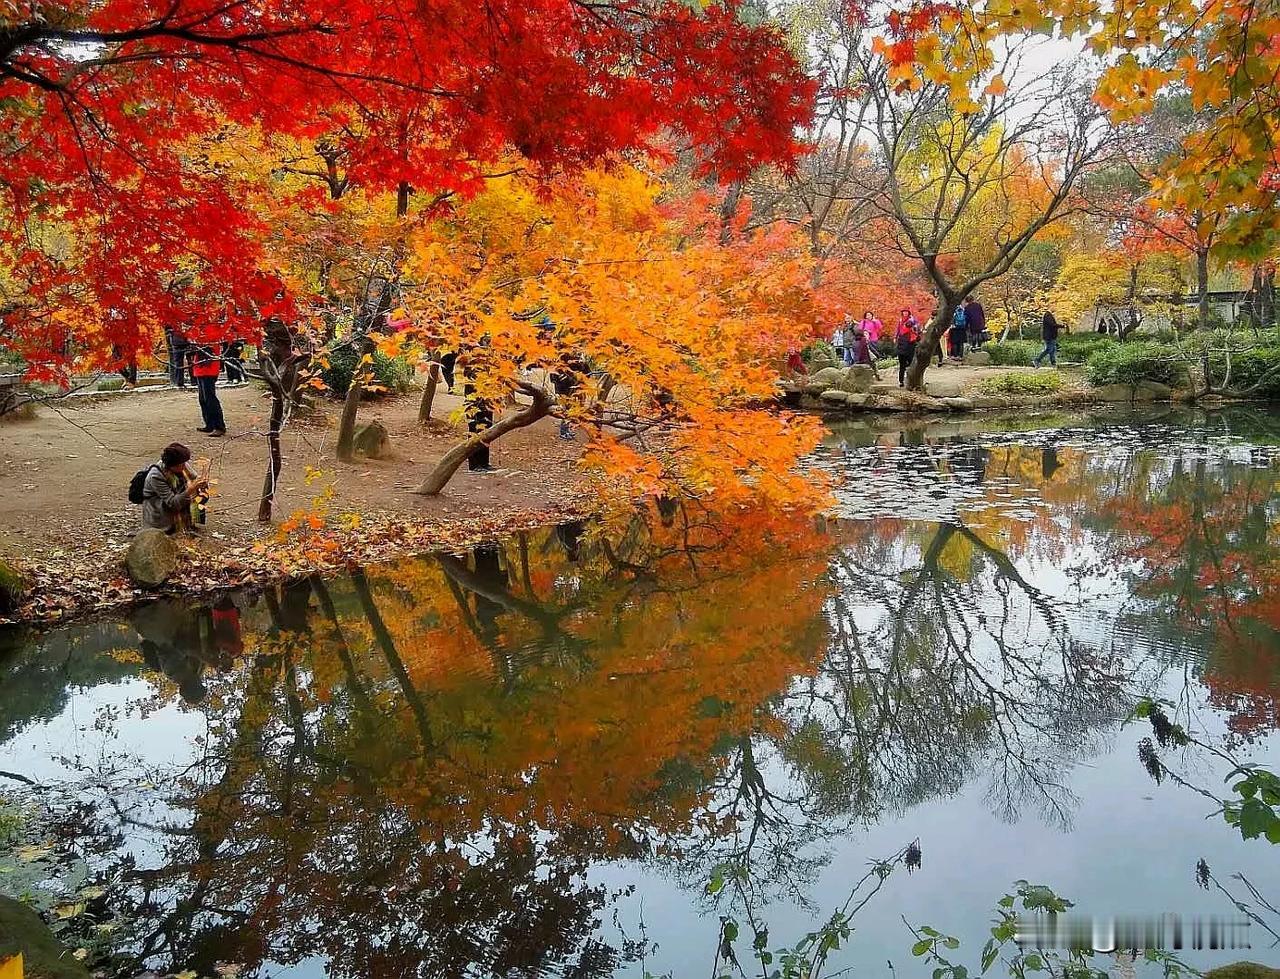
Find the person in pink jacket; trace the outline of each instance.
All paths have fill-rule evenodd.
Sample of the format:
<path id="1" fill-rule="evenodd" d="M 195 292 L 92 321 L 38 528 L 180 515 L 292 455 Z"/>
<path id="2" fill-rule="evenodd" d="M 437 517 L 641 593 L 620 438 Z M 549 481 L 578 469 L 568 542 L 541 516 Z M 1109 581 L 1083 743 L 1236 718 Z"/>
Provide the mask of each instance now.
<path id="1" fill-rule="evenodd" d="M 870 310 L 866 310 L 860 324 L 860 328 L 870 344 L 875 344 L 880 338 L 884 329 L 882 322 Z"/>

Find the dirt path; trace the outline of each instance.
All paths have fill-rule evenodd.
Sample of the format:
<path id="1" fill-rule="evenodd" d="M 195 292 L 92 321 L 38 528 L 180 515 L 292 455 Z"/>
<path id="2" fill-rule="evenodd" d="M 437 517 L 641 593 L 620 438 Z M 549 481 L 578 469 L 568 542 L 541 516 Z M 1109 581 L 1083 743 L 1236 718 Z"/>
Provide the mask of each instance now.
<path id="1" fill-rule="evenodd" d="M 172 440 L 187 443 L 217 482 L 217 495 L 210 505 L 207 547 L 216 548 L 255 539 L 265 532 L 255 519 L 265 466 L 265 440 L 253 431 L 265 428 L 267 403 L 261 391 L 253 386 L 220 390 L 230 429 L 227 439 L 210 439 L 194 431 L 201 421 L 193 392 L 168 389 L 124 393 L 42 407 L 35 418 L 0 423 L 0 551 L 27 564 L 61 552 L 92 553 L 111 565 L 138 525 L 139 513 L 126 499 L 130 478 Z M 284 436 L 285 465 L 275 513 L 281 519 L 295 509 L 308 509 L 319 492 L 332 487 L 332 510 L 438 521 L 480 521 L 493 525 L 534 511 L 552 511 L 576 497 L 575 443 L 558 440 L 553 418 L 509 435 L 493 447 L 494 475 L 472 475 L 463 468 L 441 497 L 430 500 L 410 493 L 430 465 L 465 433 L 454 419 L 462 400 L 442 392 L 436 403 L 436 422 L 426 431 L 416 424 L 417 391 L 405 397 L 363 404 L 360 421 L 381 420 L 390 433 L 395 458 L 344 465 L 332 458 L 339 404 L 327 402 L 318 418 L 289 426 Z M 308 468 L 322 470 L 307 483 Z"/>

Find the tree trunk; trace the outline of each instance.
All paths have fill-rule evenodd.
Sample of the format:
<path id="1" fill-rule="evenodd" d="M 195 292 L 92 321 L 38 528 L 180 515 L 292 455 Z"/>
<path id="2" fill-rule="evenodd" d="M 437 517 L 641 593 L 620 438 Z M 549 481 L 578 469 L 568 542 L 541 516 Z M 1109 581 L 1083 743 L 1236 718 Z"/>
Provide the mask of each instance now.
<path id="1" fill-rule="evenodd" d="M 265 476 L 258 515 L 258 522 L 268 523 L 272 520 L 274 499 L 282 467 L 281 434 L 285 416 L 286 393 L 275 379 L 269 381 L 272 398 L 269 428 L 267 437 L 268 451 L 268 464 Z"/>
<path id="2" fill-rule="evenodd" d="M 446 453 L 423 482 L 413 492 L 420 495 L 435 496 L 441 492 L 458 469 L 471 453 L 482 446 L 489 445 L 508 432 L 531 425 L 550 413 L 551 400 L 542 389 L 530 384 L 521 382 L 516 389 L 532 397 L 532 404 L 504 418 L 489 428 L 472 436 Z"/>
<path id="3" fill-rule="evenodd" d="M 1197 315 L 1198 321 L 1198 328 L 1203 331 L 1208 329 L 1209 323 L 1209 253 L 1207 248 L 1201 246 L 1196 252 Z"/>
<path id="4" fill-rule="evenodd" d="M 375 348 L 375 342 L 367 334 L 357 341 L 357 363 L 345 398 L 338 431 L 336 451 L 337 458 L 344 462 L 354 462 L 354 443 L 355 429 L 363 385 L 362 381 L 364 357 L 372 354 Z"/>
<path id="5" fill-rule="evenodd" d="M 425 389 L 420 404 L 418 415 L 418 424 L 426 424 L 431 418 L 433 404 L 441 375 L 441 368 L 439 363 L 433 361 L 429 367 Z"/>
<path id="6" fill-rule="evenodd" d="M 905 382 L 906 389 L 918 392 L 925 391 L 924 376 L 952 320 L 957 303 L 952 300 L 945 299 L 929 323 L 916 349 L 914 358 L 906 373 Z"/>

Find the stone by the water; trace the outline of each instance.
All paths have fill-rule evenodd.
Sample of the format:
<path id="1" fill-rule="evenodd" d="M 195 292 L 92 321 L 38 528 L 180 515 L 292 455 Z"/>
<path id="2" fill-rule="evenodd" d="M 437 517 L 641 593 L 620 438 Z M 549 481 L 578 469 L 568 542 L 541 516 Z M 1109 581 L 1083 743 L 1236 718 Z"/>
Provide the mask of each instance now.
<path id="1" fill-rule="evenodd" d="M 138 532 L 128 549 L 125 558 L 125 563 L 129 576 L 135 583 L 144 587 L 156 587 L 167 581 L 177 567 L 179 556 L 178 546 L 172 537 L 163 531 L 153 528 L 144 528 Z"/>

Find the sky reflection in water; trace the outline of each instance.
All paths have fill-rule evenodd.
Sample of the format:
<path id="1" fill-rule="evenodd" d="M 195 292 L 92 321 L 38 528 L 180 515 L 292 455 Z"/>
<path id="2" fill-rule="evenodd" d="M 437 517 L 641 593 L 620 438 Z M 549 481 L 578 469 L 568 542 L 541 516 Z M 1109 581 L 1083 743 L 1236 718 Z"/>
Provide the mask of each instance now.
<path id="1" fill-rule="evenodd" d="M 856 918 L 853 942 L 834 965 L 924 976 L 901 916 L 962 937 L 975 962 L 995 900 L 1019 877 L 1049 883 L 1088 913 L 1228 913 L 1223 897 L 1195 887 L 1194 864 L 1203 855 L 1223 880 L 1239 869 L 1263 885 L 1280 879 L 1274 847 L 1241 841 L 1194 792 L 1149 780 L 1135 756 L 1143 728 L 1120 725 L 1140 695 L 1174 700 L 1184 721 L 1242 757 L 1273 762 L 1280 668 L 1276 479 L 1280 418 L 1251 412 L 1100 415 L 837 428 L 812 463 L 836 478 L 837 509 L 823 528 L 770 515 L 713 516 L 698 508 L 665 506 L 609 526 L 568 525 L 462 555 L 431 557 L 194 609 L 164 605 L 15 642 L 0 666 L 0 769 L 22 772 L 96 804 L 78 842 L 109 886 L 121 976 L 148 966 L 212 974 L 217 962 L 243 963 L 247 975 L 622 975 L 650 972 L 709 975 L 720 913 L 769 921 L 773 946 L 794 941 L 839 905 L 869 862 L 919 839 L 924 866 L 895 874 Z M 1221 767 L 1192 754 L 1184 769 L 1216 789 Z M 1258 934 L 1248 958 L 1280 965 Z M 704 887 L 717 871 L 730 882 L 712 898 Z"/>

